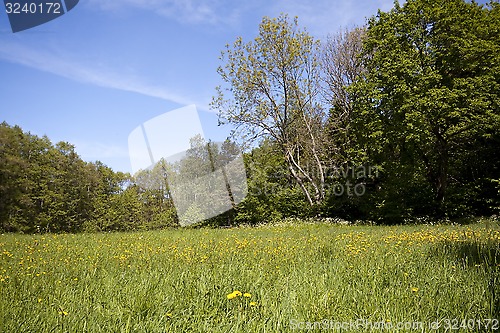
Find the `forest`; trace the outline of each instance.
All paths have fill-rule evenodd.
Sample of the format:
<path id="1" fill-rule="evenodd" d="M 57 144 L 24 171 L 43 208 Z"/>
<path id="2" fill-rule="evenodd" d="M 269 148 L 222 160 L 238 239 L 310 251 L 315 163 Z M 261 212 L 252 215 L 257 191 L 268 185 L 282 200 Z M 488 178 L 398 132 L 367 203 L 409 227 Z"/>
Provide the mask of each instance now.
<path id="1" fill-rule="evenodd" d="M 234 130 L 224 145 L 229 150 L 242 149 L 249 191 L 244 200 L 229 211 L 205 221 L 204 225 L 255 225 L 288 218 L 336 218 L 380 224 L 422 223 L 437 220 L 457 220 L 499 214 L 500 207 L 500 4 L 493 1 L 486 5 L 460 0 L 410 0 L 386 12 L 380 11 L 361 26 L 333 33 L 325 40 L 318 40 L 299 25 L 299 19 L 283 14 L 276 18 L 263 17 L 255 40 L 246 41 L 240 38 L 221 51 L 220 80 L 210 106 L 219 116 L 219 123 L 232 125 Z M 47 136 L 40 137 L 4 121 L 0 126 L 0 231 L 25 233 L 148 230 L 179 226 L 178 216 L 170 195 L 164 160 L 133 175 L 115 171 L 100 162 L 82 161 L 71 142 L 52 143 Z M 194 140 L 187 156 L 194 156 L 200 148 L 211 143 Z"/>

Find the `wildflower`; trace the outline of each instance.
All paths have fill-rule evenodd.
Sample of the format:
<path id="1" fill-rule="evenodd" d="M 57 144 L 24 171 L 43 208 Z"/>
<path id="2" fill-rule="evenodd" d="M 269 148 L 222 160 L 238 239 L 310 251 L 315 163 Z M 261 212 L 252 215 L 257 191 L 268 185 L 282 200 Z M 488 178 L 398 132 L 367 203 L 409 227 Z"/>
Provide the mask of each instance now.
<path id="1" fill-rule="evenodd" d="M 227 295 L 227 299 L 231 300 L 232 299 L 237 297 L 236 294 L 232 293 L 231 293 Z"/>
<path id="2" fill-rule="evenodd" d="M 244 292 L 243 297 L 250 298 L 251 296 L 251 294 L 249 293 L 245 293 Z"/>
<path id="3" fill-rule="evenodd" d="M 61 309 L 58 313 L 60 314 L 58 315 L 67 316 L 68 314 L 68 312 L 64 310 Z"/>
<path id="4" fill-rule="evenodd" d="M 165 314 L 168 318 L 172 318 L 173 314 L 172 316 L 172 313 L 168 312 Z"/>
<path id="5" fill-rule="evenodd" d="M 413 287 L 412 286 L 411 291 L 415 293 L 418 292 L 419 288 Z"/>
<path id="6" fill-rule="evenodd" d="M 255 302 L 250 302 L 249 305 L 252 306 L 257 306 L 257 303 Z"/>
<path id="7" fill-rule="evenodd" d="M 238 296 L 242 296 L 242 293 L 240 291 L 236 290 L 232 293 L 235 294 L 238 298 Z"/>

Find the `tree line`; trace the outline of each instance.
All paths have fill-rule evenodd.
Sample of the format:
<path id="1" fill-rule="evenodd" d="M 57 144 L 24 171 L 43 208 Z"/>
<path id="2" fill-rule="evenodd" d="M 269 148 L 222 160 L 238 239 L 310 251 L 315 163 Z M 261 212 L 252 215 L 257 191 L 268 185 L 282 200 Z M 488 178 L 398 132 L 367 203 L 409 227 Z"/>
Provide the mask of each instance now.
<path id="1" fill-rule="evenodd" d="M 212 101 L 212 107 L 219 112 L 221 122 L 233 124 L 236 128 L 234 134 L 242 143 L 257 142 L 259 147 L 255 152 L 261 164 L 280 163 L 292 182 L 276 192 L 294 196 L 289 198 L 296 213 L 305 212 L 318 216 L 339 216 L 350 219 L 368 219 L 376 222 L 397 223 L 424 218 L 459 218 L 497 213 L 499 208 L 500 88 L 500 4 L 494 1 L 484 6 L 462 0 L 409 0 L 387 12 L 379 11 L 366 25 L 332 35 L 323 44 L 299 27 L 297 18 L 291 19 L 286 15 L 262 20 L 258 37 L 246 43 L 240 38 L 222 52 L 219 73 L 223 81 Z M 260 197 L 255 206 L 254 211 L 264 202 L 271 208 L 281 201 Z M 358 188 L 358 193 L 345 191 L 348 185 Z M 378 172 L 335 172 L 349 169 Z"/>
<path id="2" fill-rule="evenodd" d="M 100 162 L 85 162 L 76 153 L 73 145 L 66 142 L 52 144 L 48 137 L 40 137 L 23 131 L 19 126 L 11 126 L 4 122 L 0 126 L 0 229 L 9 232 L 70 232 L 91 231 L 136 230 L 157 228 L 175 225 L 175 214 L 171 203 L 160 198 L 153 188 L 139 186 L 140 182 L 126 173 L 116 172 Z"/>
<path id="3" fill-rule="evenodd" d="M 497 214 L 500 207 L 500 51 L 500 5 L 494 1 L 484 6 L 462 0 L 409 0 L 387 12 L 380 11 L 363 26 L 341 31 L 320 42 L 299 26 L 298 19 L 283 14 L 277 18 L 263 18 L 256 39 L 246 42 L 239 38 L 222 52 L 218 72 L 224 84 L 218 87 L 210 107 L 219 113 L 220 122 L 232 124 L 235 129 L 224 146 L 227 152 L 242 148 L 247 178 L 248 194 L 244 200 L 225 213 L 205 221 L 209 224 L 261 223 L 287 217 L 338 217 L 351 220 L 368 220 L 378 223 L 401 223 L 423 219 L 459 218 Z M 5 231 L 36 232 L 65 232 L 151 229 L 177 226 L 179 222 L 169 189 L 168 166 L 164 160 L 134 175 L 114 171 L 100 162 L 83 162 L 69 143 L 52 144 L 48 138 L 36 136 L 3 122 L 0 126 L 0 228 Z M 194 176 L 197 163 L 194 159 L 209 143 L 193 138 L 186 163 L 178 166 Z M 187 212 L 197 212 L 185 206 Z"/>

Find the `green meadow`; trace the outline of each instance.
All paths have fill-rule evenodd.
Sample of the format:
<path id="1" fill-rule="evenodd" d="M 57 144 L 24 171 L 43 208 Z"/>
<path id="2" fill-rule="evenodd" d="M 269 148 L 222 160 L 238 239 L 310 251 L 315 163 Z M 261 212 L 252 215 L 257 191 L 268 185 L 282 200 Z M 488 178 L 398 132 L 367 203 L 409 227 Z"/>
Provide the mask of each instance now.
<path id="1" fill-rule="evenodd" d="M 485 332 L 500 330 L 498 321 L 500 310 L 500 228 L 497 221 L 487 220 L 468 225 L 351 226 L 320 222 L 285 222 L 274 225 L 220 229 L 179 229 L 126 233 L 23 235 L 6 234 L 0 235 L 0 332 L 235 332 L 346 331 Z"/>

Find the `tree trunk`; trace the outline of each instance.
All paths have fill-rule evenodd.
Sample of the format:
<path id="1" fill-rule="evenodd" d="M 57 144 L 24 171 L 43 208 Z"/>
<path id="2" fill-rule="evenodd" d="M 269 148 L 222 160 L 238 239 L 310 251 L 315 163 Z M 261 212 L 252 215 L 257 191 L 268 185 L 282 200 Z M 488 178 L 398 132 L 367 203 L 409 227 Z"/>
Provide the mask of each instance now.
<path id="1" fill-rule="evenodd" d="M 439 208 L 441 209 L 444 203 L 447 189 L 448 181 L 448 160 L 449 158 L 448 153 L 448 149 L 446 141 L 442 137 L 438 137 L 438 162 L 435 183 L 436 196 L 435 199 L 438 204 Z"/>
<path id="2" fill-rule="evenodd" d="M 324 198 L 324 176 L 321 164 L 317 167 L 321 168 L 320 172 L 321 174 L 320 185 L 316 184 L 313 178 L 302 168 L 300 166 L 294 158 L 290 151 L 285 151 L 285 156 L 287 164 L 292 176 L 296 181 L 305 195 L 307 200 L 311 206 L 317 205 L 321 203 Z M 309 190 L 304 182 L 304 179 L 313 187 L 314 191 L 314 198 L 311 194 Z M 300 174 L 304 175 L 302 178 Z"/>

